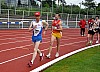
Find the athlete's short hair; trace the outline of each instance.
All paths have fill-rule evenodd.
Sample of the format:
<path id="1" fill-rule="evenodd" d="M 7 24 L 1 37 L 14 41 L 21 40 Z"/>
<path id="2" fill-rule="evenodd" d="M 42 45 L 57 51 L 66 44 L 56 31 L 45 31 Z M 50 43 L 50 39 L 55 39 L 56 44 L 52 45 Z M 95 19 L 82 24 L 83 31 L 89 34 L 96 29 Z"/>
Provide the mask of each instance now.
<path id="1" fill-rule="evenodd" d="M 58 13 L 55 14 L 58 14 L 59 18 L 60 17 L 62 16 Z"/>
<path id="2" fill-rule="evenodd" d="M 98 17 L 99 19 L 99 16 L 95 16 Z"/>
<path id="3" fill-rule="evenodd" d="M 91 18 L 91 19 L 95 20 L 95 18 Z"/>

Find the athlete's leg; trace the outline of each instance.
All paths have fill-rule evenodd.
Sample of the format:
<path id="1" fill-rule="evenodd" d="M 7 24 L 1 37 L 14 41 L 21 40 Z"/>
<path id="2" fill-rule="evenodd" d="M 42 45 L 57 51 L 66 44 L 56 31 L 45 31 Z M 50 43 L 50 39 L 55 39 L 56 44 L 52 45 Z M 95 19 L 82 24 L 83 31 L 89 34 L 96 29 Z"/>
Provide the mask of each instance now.
<path id="1" fill-rule="evenodd" d="M 63 35 L 62 31 L 60 32 L 61 36 Z"/>
<path id="2" fill-rule="evenodd" d="M 94 37 L 94 33 L 91 37 L 92 45 L 93 43 Z"/>
<path id="3" fill-rule="evenodd" d="M 85 36 L 85 28 L 83 28 L 83 36 Z"/>
<path id="4" fill-rule="evenodd" d="M 56 38 L 57 42 L 57 50 L 56 57 L 60 56 L 59 55 L 60 43 L 60 38 Z"/>
<path id="5" fill-rule="evenodd" d="M 53 44 L 56 38 L 56 37 L 52 35 L 51 38 L 49 50 L 47 57 L 50 57 L 52 49 Z"/>
<path id="6" fill-rule="evenodd" d="M 37 49 L 37 50 L 41 57 L 42 53 L 40 49 Z"/>
<path id="7" fill-rule="evenodd" d="M 99 32 L 98 34 L 98 44 L 99 42 Z"/>
<path id="8" fill-rule="evenodd" d="M 31 62 L 32 62 L 32 65 L 36 57 L 38 49 L 40 42 L 40 41 L 37 42 L 35 44 L 33 43 L 35 45 L 33 54 Z"/>
<path id="9" fill-rule="evenodd" d="M 88 33 L 87 40 L 86 46 L 88 46 L 90 42 L 91 38 L 91 35 L 89 34 Z"/>
<path id="10" fill-rule="evenodd" d="M 93 35 L 91 33 L 90 38 L 90 42 L 89 42 L 91 46 L 93 42 Z"/>
<path id="11" fill-rule="evenodd" d="M 99 43 L 99 33 L 96 33 L 97 38 L 96 43 Z"/>
<path id="12" fill-rule="evenodd" d="M 40 61 L 44 60 L 43 59 L 44 54 L 39 50 L 41 49 L 37 49 L 38 54 L 39 52 L 40 57 Z"/>
<path id="13" fill-rule="evenodd" d="M 82 35 L 82 29 L 81 27 L 80 31 L 81 37 Z"/>
<path id="14" fill-rule="evenodd" d="M 90 34 L 88 34 L 87 38 L 87 42 L 91 41 L 90 40 Z"/>

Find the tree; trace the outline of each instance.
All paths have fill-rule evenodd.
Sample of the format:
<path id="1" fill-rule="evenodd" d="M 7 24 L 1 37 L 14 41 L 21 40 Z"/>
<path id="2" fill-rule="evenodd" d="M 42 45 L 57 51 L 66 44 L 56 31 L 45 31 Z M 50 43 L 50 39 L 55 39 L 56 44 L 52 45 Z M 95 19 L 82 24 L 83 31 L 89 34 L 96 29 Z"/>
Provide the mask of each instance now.
<path id="1" fill-rule="evenodd" d="M 98 3 L 98 7 L 100 7 L 100 3 Z"/>
<path id="2" fill-rule="evenodd" d="M 4 0 L 1 0 L 1 9 L 7 9 L 8 7 L 7 6 L 7 2 L 6 4 Z"/>
<path id="3" fill-rule="evenodd" d="M 94 0 L 84 0 L 86 1 L 82 3 L 83 5 L 89 9 L 91 9 L 95 7 L 96 7 Z"/>
<path id="4" fill-rule="evenodd" d="M 45 8 L 45 4 L 48 4 L 50 8 L 51 6 L 52 8 L 52 0 L 44 0 L 46 1 L 42 1 L 43 8 L 44 6 Z M 56 7 L 55 0 L 53 0 L 53 5 L 55 8 L 55 5 Z"/>

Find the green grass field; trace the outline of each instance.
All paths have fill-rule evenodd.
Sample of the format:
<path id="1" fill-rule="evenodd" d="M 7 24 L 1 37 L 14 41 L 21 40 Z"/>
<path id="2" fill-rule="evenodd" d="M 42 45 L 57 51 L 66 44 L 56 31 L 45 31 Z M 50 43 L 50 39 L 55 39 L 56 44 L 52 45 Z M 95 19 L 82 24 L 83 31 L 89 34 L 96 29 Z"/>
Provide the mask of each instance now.
<path id="1" fill-rule="evenodd" d="M 64 59 L 56 63 L 45 70 L 42 72 L 100 72 L 100 46 L 96 47 L 89 49 L 86 50 L 76 54 L 70 57 Z"/>

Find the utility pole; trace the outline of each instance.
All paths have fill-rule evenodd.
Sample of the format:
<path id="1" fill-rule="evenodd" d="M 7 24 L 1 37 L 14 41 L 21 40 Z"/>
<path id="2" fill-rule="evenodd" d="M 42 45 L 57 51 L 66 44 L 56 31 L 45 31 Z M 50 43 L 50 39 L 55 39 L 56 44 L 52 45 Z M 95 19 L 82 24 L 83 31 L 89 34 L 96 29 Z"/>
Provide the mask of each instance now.
<path id="1" fill-rule="evenodd" d="M 63 12 L 64 2 L 62 2 L 62 14 Z"/>
<path id="2" fill-rule="evenodd" d="M 1 0 L 0 1 L 0 15 L 1 13 Z"/>
<path id="3" fill-rule="evenodd" d="M 81 6 L 82 3 L 78 3 L 80 4 L 79 16 L 79 18 L 80 18 Z"/>
<path id="4" fill-rule="evenodd" d="M 53 12 L 53 0 L 52 1 L 52 14 Z"/>
<path id="5" fill-rule="evenodd" d="M 71 14 L 70 19 L 72 15 L 72 3 L 70 3 L 71 5 Z"/>
<path id="6" fill-rule="evenodd" d="M 41 9 L 41 16 L 42 14 L 42 0 L 41 1 L 41 5 L 40 3 Z"/>
<path id="7" fill-rule="evenodd" d="M 72 3 L 70 3 L 71 5 L 71 15 L 72 13 Z"/>

